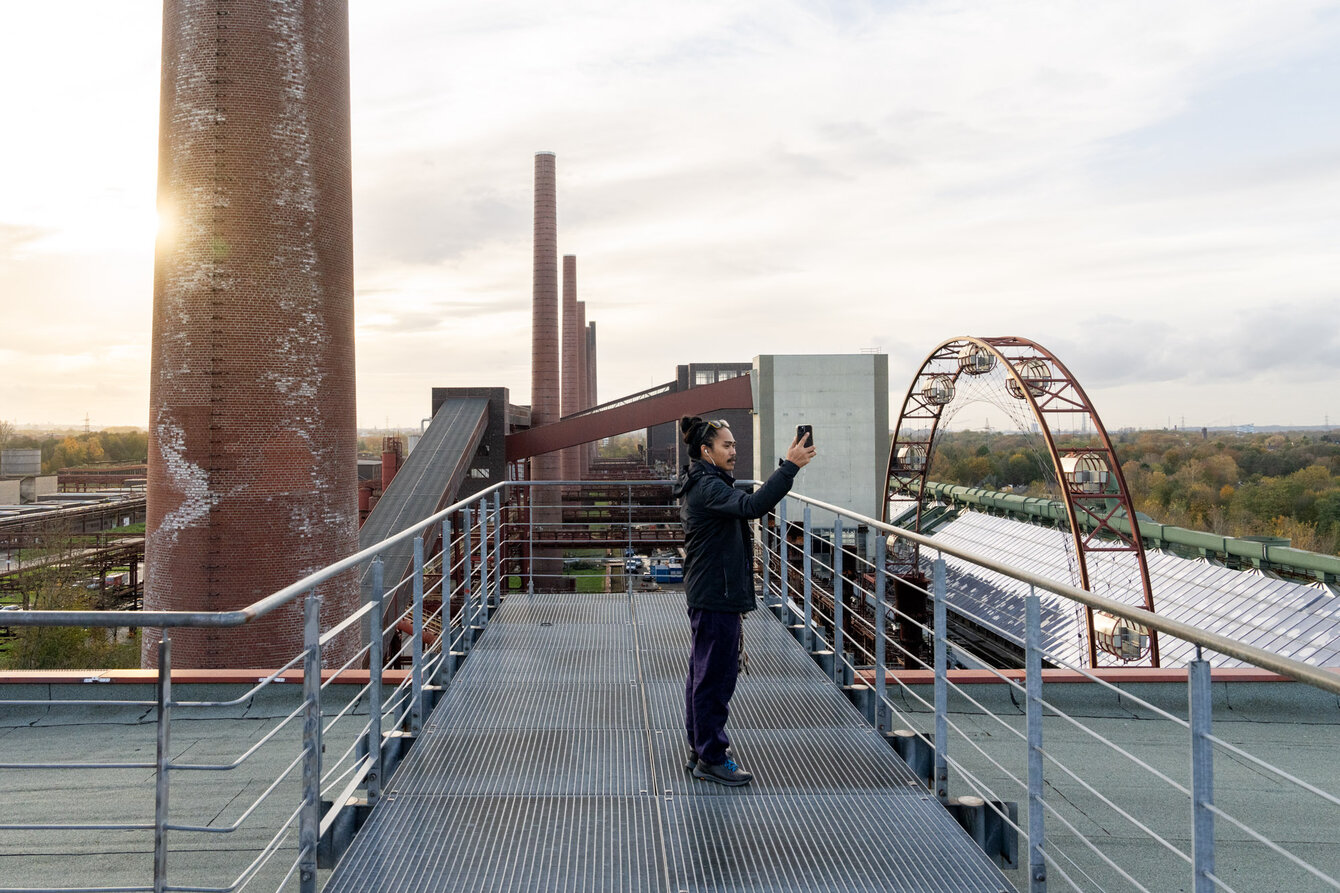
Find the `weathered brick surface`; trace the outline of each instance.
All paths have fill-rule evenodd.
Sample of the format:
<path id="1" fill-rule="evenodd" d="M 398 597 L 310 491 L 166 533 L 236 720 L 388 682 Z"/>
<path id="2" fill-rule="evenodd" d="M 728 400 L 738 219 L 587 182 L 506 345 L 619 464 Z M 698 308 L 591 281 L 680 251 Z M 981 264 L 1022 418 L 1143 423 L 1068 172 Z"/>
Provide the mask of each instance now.
<path id="1" fill-rule="evenodd" d="M 164 18 L 158 200 L 166 225 L 156 252 L 151 387 L 146 608 L 157 610 L 227 610 L 239 608 L 357 549 L 357 521 L 347 0 L 166 0 Z M 173 665 L 201 667 L 274 666 L 286 662 L 301 646 L 301 605 L 236 630 L 173 632 Z M 353 576 L 322 588 L 324 619 L 344 614 L 358 601 L 357 580 Z M 156 633 L 145 631 L 145 663 L 156 662 Z"/>
<path id="2" fill-rule="evenodd" d="M 586 383 L 589 405 L 594 406 L 598 405 L 597 386 L 597 348 L 596 323 L 592 321 L 586 325 L 586 355 L 585 359 L 587 379 Z"/>
<path id="3" fill-rule="evenodd" d="M 555 156 L 549 152 L 542 152 L 535 155 L 532 361 L 531 427 L 557 422 L 560 411 L 560 328 L 558 310 L 558 276 Z M 532 478 L 536 480 L 558 480 L 561 470 L 559 453 L 552 453 L 532 458 Z"/>
<path id="4" fill-rule="evenodd" d="M 589 398 L 589 378 L 587 365 L 586 308 L 585 301 L 576 300 L 577 316 L 575 338 L 577 346 L 578 409 L 590 409 L 593 405 Z M 579 448 L 579 468 L 583 479 L 589 469 L 595 444 L 586 444 Z"/>
<path id="5" fill-rule="evenodd" d="M 576 257 L 572 255 L 563 255 L 562 321 L 562 352 L 561 415 L 565 416 L 580 410 L 582 392 L 581 345 L 584 340 L 584 332 L 579 331 L 576 266 Z M 562 450 L 561 463 L 561 475 L 564 480 L 578 480 L 581 475 L 581 457 L 584 447 L 575 447 Z"/>
<path id="6" fill-rule="evenodd" d="M 558 421 L 561 407 L 560 354 L 560 326 L 558 300 L 558 276 L 555 156 L 549 152 L 540 152 L 535 158 L 531 426 L 536 427 Z M 557 550 L 538 549 L 533 558 L 533 572 L 539 576 L 538 586 L 558 584 L 562 566 L 562 552 Z M 542 488 L 534 492 L 534 517 L 537 523 L 556 523 L 561 520 L 558 488 Z M 561 479 L 562 469 L 560 452 L 552 452 L 531 458 L 531 476 L 533 480 L 550 481 Z"/>

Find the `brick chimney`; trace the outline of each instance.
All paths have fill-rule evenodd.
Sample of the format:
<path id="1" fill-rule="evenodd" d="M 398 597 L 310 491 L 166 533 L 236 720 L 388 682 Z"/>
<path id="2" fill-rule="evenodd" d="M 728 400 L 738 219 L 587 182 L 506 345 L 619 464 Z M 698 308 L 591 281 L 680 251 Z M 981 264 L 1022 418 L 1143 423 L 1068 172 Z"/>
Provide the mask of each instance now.
<path id="1" fill-rule="evenodd" d="M 578 356 L 576 361 L 578 385 L 578 410 L 590 409 L 592 404 L 589 398 L 589 377 L 587 365 L 586 302 L 580 300 L 575 303 L 577 308 L 575 330 Z M 590 466 L 591 444 L 582 444 L 577 450 L 579 457 L 578 462 L 581 478 L 585 479 Z"/>
<path id="2" fill-rule="evenodd" d="M 357 509 L 348 21 L 346 0 L 240 3 L 235 0 L 164 0 L 158 200 L 165 226 L 156 248 L 151 362 L 146 610 L 208 611 L 236 610 L 357 549 Z M 276 667 L 291 659 L 302 646 L 302 604 L 293 604 L 243 628 L 173 631 L 173 665 L 192 667 Z M 353 576 L 323 586 L 323 624 L 355 607 L 359 596 Z M 155 666 L 160 630 L 144 630 L 143 661 Z M 340 663 L 357 645 L 346 637 L 326 652 L 327 662 Z"/>
<path id="3" fill-rule="evenodd" d="M 562 331 L 562 417 L 579 411 L 582 407 L 584 376 L 581 364 L 581 350 L 584 340 L 584 330 L 579 327 L 576 270 L 576 256 L 565 254 L 563 258 Z M 563 480 L 578 480 L 581 476 L 581 447 L 563 449 L 561 456 L 561 472 Z"/>
<path id="4" fill-rule="evenodd" d="M 555 157 L 552 152 L 540 152 L 535 155 L 534 234 L 533 272 L 531 426 L 536 427 L 558 421 L 560 414 L 560 331 L 558 309 L 558 272 L 556 223 L 556 182 Z M 561 472 L 559 453 L 550 453 L 532 458 L 532 478 L 536 480 L 559 480 Z"/>

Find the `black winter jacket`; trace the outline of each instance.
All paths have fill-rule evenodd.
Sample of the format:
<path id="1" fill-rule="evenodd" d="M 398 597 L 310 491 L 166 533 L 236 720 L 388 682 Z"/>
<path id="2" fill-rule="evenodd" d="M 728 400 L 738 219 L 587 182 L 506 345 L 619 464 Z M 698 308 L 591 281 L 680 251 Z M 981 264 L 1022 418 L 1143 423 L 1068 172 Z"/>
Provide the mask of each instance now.
<path id="1" fill-rule="evenodd" d="M 729 474 L 702 460 L 693 460 L 676 483 L 673 495 L 682 499 L 681 514 L 685 535 L 684 584 L 689 608 L 725 612 L 747 613 L 756 606 L 752 567 L 752 537 L 747 521 L 767 514 L 789 491 L 800 467 L 786 460 L 757 491 L 751 494 L 734 488 L 734 480 Z"/>

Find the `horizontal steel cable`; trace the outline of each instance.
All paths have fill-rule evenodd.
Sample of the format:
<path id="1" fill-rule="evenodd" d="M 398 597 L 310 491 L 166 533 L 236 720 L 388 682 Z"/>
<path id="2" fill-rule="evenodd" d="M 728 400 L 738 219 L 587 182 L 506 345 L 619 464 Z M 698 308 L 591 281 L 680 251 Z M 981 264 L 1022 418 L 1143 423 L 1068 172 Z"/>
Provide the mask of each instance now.
<path id="1" fill-rule="evenodd" d="M 1222 818 L 1260 843 L 1334 889 L 1340 890 L 1340 881 L 1325 874 L 1309 863 L 1258 832 L 1215 805 L 1207 803 L 1203 806 L 1216 816 Z"/>

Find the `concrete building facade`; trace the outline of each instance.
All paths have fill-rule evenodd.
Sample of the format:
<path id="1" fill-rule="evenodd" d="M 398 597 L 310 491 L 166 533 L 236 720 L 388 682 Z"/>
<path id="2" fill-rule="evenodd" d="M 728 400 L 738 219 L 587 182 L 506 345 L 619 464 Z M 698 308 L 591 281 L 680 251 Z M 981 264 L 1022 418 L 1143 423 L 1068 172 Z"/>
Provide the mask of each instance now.
<path id="1" fill-rule="evenodd" d="M 43 475 L 41 471 L 42 461 L 40 449 L 9 449 L 0 452 L 0 505 L 17 505 L 38 502 L 59 491 L 58 476 L 54 474 Z"/>
<path id="2" fill-rule="evenodd" d="M 873 518 L 880 518 L 890 437 L 889 414 L 888 357 L 884 354 L 858 354 L 854 355 L 760 355 L 753 362 L 755 460 L 753 466 L 755 479 L 766 479 L 795 437 L 797 424 L 812 424 L 818 457 L 797 476 L 794 490 Z M 816 511 L 813 518 L 815 524 L 832 525 L 832 516 Z"/>
<path id="3" fill-rule="evenodd" d="M 164 3 L 158 203 L 164 225 L 156 250 L 151 364 L 146 609 L 218 611 L 240 608 L 354 551 L 357 543 L 357 508 L 348 14 L 346 0 L 246 4 L 230 0 L 168 0 Z M 174 665 L 200 667 L 280 666 L 302 647 L 302 605 L 292 605 L 240 630 L 181 630 L 174 633 Z M 323 617 L 345 616 L 358 601 L 357 579 L 353 575 L 323 587 Z M 144 631 L 144 663 L 156 664 L 158 631 Z M 337 664 L 358 644 L 345 637 L 325 654 Z"/>
<path id="4" fill-rule="evenodd" d="M 40 475 L 42 462 L 41 449 L 7 449 L 0 452 L 0 478 L 23 477 Z"/>

